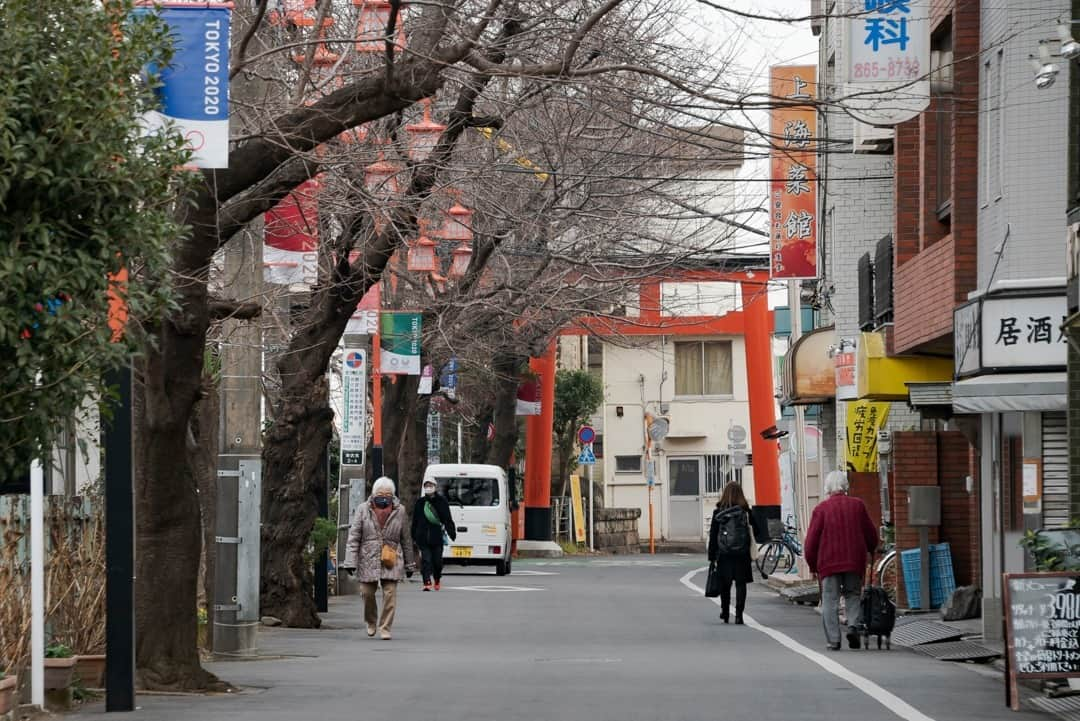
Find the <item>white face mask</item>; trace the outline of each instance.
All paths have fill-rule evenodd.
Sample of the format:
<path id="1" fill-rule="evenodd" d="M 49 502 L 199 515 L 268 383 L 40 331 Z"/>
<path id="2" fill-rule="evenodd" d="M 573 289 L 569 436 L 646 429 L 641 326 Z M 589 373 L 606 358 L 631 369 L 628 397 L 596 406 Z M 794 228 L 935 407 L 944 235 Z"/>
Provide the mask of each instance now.
<path id="1" fill-rule="evenodd" d="M 424 495 L 429 496 L 434 495 L 435 491 L 435 487 L 430 485 L 425 485 L 423 488 Z"/>

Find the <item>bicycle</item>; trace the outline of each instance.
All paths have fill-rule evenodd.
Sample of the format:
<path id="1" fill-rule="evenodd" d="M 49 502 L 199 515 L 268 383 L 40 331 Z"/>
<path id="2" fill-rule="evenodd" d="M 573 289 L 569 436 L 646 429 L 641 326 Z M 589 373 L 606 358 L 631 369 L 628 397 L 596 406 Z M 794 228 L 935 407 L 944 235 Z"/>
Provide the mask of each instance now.
<path id="1" fill-rule="evenodd" d="M 796 559 L 802 556 L 802 546 L 798 539 L 797 532 L 793 517 L 789 516 L 784 525 L 784 530 L 779 538 L 774 538 L 759 546 L 757 564 L 759 572 L 764 576 L 768 576 L 776 572 L 778 568 L 784 573 L 789 573 L 796 567 Z"/>
<path id="2" fill-rule="evenodd" d="M 874 566 L 873 578 L 877 579 L 877 584 L 886 590 L 890 598 L 895 604 L 897 600 L 898 579 L 897 560 L 897 551 L 894 543 L 884 543 L 881 548 L 882 557 Z"/>

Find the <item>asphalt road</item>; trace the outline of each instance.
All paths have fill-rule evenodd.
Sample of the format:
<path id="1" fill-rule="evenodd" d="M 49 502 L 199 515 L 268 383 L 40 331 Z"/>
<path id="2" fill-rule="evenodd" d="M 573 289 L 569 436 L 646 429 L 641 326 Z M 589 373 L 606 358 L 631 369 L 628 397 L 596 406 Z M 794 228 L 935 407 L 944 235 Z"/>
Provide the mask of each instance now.
<path id="1" fill-rule="evenodd" d="M 170 721 L 191 718 L 227 721 L 295 721 L 301 719 L 370 719 L 380 721 L 739 721 L 864 721 L 869 720 L 942 721 L 1047 719 L 1041 714 L 1014 713 L 1004 708 L 1002 684 L 983 669 L 937 661 L 907 649 L 826 652 L 818 616 L 809 608 L 788 605 L 761 587 L 751 590 L 747 627 L 721 624 L 717 606 L 690 587 L 703 585 L 702 558 L 670 556 L 517 562 L 511 577 L 451 570 L 440 593 L 423 593 L 415 582 L 402 589 L 392 642 L 365 637 L 357 599 L 335 599 L 323 631 L 265 630 L 260 637 L 263 660 L 211 664 L 212 671 L 246 690 L 236 695 L 206 697 L 141 695 L 132 721 Z M 90 708 L 74 718 L 95 717 L 101 708 Z"/>

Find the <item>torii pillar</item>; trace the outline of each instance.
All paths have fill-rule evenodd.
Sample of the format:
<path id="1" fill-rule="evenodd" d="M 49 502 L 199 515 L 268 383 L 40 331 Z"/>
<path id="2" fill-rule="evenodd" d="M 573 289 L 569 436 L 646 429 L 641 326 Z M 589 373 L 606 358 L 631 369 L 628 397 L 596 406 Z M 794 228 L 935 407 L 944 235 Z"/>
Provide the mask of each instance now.
<path id="1" fill-rule="evenodd" d="M 762 438 L 761 432 L 776 424 L 774 389 L 772 342 L 772 315 L 768 308 L 768 282 L 745 282 L 741 284 L 744 319 L 744 341 L 748 384 L 751 450 L 753 458 L 755 505 L 779 506 L 781 502 L 778 447 L 775 440 Z"/>
<path id="2" fill-rule="evenodd" d="M 524 512 L 525 540 L 536 541 L 550 541 L 552 537 L 551 492 L 551 476 L 554 403 L 556 375 L 556 354 L 554 340 L 542 356 L 530 359 L 530 368 L 539 378 L 541 394 L 541 415 L 526 417 L 526 442 L 524 496 L 525 506 Z"/>

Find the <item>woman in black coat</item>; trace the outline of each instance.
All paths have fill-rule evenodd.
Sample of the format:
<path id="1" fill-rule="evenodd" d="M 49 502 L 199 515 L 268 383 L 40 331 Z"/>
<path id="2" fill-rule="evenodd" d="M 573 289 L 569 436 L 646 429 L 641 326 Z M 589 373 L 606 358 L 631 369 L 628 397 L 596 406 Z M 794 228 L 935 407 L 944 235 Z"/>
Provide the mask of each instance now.
<path id="1" fill-rule="evenodd" d="M 750 507 L 739 484 L 732 482 L 727 485 L 714 511 L 709 533 L 708 556 L 710 563 L 715 562 L 714 571 L 719 578 L 722 609 L 721 619 L 728 624 L 731 596 L 731 586 L 733 581 L 736 589 L 735 623 L 742 625 L 747 593 L 747 583 L 753 582 L 752 557 L 754 546 L 750 521 Z M 741 536 L 741 548 L 734 552 L 726 550 L 733 542 L 718 538 L 725 528 L 731 531 L 734 527 L 736 536 Z M 734 518 L 727 512 L 738 508 Z"/>
<path id="2" fill-rule="evenodd" d="M 456 529 L 450 510 L 448 500 L 438 493 L 435 481 L 424 481 L 423 494 L 416 504 L 412 516 L 412 537 L 421 553 L 421 568 L 424 584 L 423 591 L 431 591 L 433 579 L 435 592 L 440 590 L 443 565 L 444 530 L 451 540 L 456 539 Z"/>

